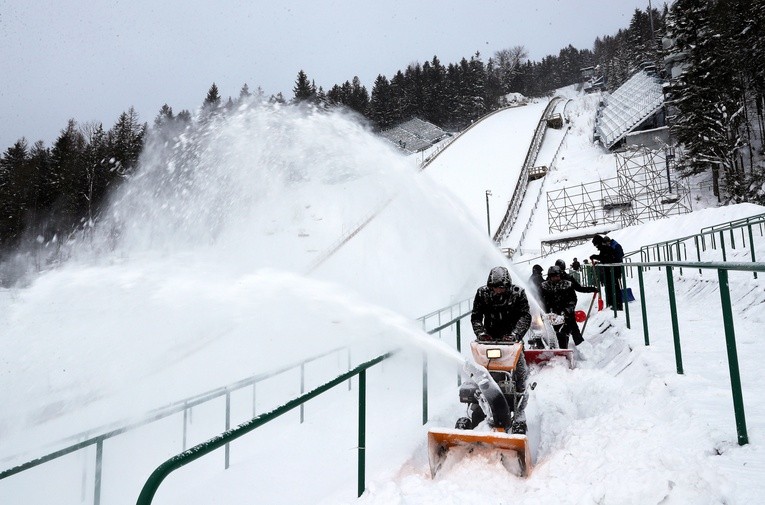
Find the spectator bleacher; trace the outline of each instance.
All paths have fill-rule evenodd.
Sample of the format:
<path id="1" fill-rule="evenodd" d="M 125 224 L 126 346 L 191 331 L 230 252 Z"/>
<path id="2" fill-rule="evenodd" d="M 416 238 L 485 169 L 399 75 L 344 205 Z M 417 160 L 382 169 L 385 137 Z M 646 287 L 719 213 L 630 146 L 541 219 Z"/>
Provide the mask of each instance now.
<path id="1" fill-rule="evenodd" d="M 418 118 L 413 118 L 396 126 L 383 131 L 380 134 L 401 149 L 410 153 L 418 152 L 427 148 L 451 134 L 433 124 Z"/>
<path id="2" fill-rule="evenodd" d="M 596 137 L 606 148 L 611 149 L 629 133 L 637 129 L 663 108 L 664 98 L 661 80 L 648 68 L 639 71 L 606 98 L 605 104 L 600 110 L 597 117 L 595 131 Z"/>

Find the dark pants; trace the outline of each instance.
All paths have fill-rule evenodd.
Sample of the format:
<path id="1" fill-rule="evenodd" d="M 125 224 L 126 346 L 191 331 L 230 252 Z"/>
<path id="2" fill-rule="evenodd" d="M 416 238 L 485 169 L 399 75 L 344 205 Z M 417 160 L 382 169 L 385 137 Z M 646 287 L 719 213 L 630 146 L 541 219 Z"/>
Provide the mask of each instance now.
<path id="1" fill-rule="evenodd" d="M 612 308 L 615 296 L 616 302 L 616 310 L 623 310 L 623 305 L 620 286 L 621 274 L 621 267 L 602 267 L 601 273 L 603 282 L 605 287 L 605 305 Z"/>

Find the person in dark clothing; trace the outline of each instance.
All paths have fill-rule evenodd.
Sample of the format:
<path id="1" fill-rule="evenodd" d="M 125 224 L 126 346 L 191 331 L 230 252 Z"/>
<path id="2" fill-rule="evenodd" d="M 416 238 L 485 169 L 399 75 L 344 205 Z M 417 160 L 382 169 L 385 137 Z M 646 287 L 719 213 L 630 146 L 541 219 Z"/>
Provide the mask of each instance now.
<path id="1" fill-rule="evenodd" d="M 623 263 L 624 253 L 622 246 L 616 241 L 607 236 L 603 236 L 603 242 L 609 245 L 612 249 L 617 263 Z"/>
<path id="2" fill-rule="evenodd" d="M 562 272 L 556 264 L 548 269 L 547 280 L 543 282 L 541 287 L 544 304 L 546 312 L 563 315 L 564 319 L 564 327 L 558 334 L 558 339 L 559 347 L 566 350 L 568 346 L 569 334 L 573 338 L 574 344 L 578 345 L 584 341 L 574 315 L 577 300 L 575 291 L 571 282 L 562 278 Z"/>
<path id="3" fill-rule="evenodd" d="M 576 272 L 580 271 L 581 266 L 579 262 L 576 257 L 574 257 L 572 262 L 570 266 L 571 266 L 571 270 L 576 271 Z"/>
<path id="4" fill-rule="evenodd" d="M 490 271 L 486 285 L 478 288 L 474 301 L 471 317 L 472 327 L 478 341 L 521 342 L 531 325 L 531 314 L 526 292 L 519 286 L 513 285 L 508 271 L 505 267 L 497 266 Z M 512 377 L 517 392 L 524 393 L 526 389 L 526 382 L 528 373 L 524 355 L 521 351 L 517 365 L 513 372 Z M 512 429 L 513 433 L 526 433 L 525 412 L 517 412 L 514 417 Z"/>
<path id="5" fill-rule="evenodd" d="M 583 286 L 569 273 L 565 271 L 566 265 L 562 259 L 558 259 L 554 264 L 559 267 L 561 272 L 561 278 L 564 280 L 570 281 L 573 287 L 576 292 L 587 293 L 595 293 L 599 291 L 597 287 Z"/>
<path id="6" fill-rule="evenodd" d="M 545 278 L 542 275 L 543 267 L 537 264 L 532 267 L 532 275 L 529 277 L 528 282 L 529 291 L 537 301 L 541 302 L 541 285 Z"/>
<path id="7" fill-rule="evenodd" d="M 622 310 L 623 304 L 621 297 L 620 281 L 621 277 L 621 267 L 607 267 L 603 265 L 596 267 L 596 273 L 605 287 L 606 301 L 606 305 L 610 307 L 613 303 L 614 297 L 616 298 L 616 310 Z M 610 264 L 622 262 L 624 254 L 620 245 L 609 238 L 597 235 L 592 238 L 592 243 L 598 250 L 598 254 L 591 255 L 590 259 L 593 263 Z"/>
<path id="8" fill-rule="evenodd" d="M 511 341 L 516 342 L 521 340 L 530 327 L 531 321 L 530 310 L 526 293 L 520 286 L 513 285 L 508 271 L 505 267 L 498 266 L 493 268 L 490 273 L 486 285 L 478 288 L 474 301 L 471 321 L 474 332 L 479 340 Z"/>

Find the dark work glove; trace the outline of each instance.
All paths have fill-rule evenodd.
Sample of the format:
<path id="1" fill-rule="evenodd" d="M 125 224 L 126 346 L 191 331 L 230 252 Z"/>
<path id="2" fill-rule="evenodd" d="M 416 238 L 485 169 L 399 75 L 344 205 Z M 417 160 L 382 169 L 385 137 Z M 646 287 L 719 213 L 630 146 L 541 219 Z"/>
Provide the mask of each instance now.
<path id="1" fill-rule="evenodd" d="M 593 286 L 588 288 L 588 292 L 593 293 L 597 293 L 599 291 L 598 288 Z"/>

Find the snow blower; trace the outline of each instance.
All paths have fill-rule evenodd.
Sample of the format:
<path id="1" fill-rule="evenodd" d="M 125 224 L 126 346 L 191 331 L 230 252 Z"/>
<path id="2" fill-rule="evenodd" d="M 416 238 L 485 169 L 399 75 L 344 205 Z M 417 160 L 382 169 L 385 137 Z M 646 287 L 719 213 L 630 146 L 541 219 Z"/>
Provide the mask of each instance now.
<path id="1" fill-rule="evenodd" d="M 533 321 L 528 340 L 529 348 L 524 351 L 525 358 L 528 364 L 544 364 L 558 357 L 563 357 L 568 361 L 570 369 L 574 367 L 574 351 L 571 349 L 562 349 L 559 347 L 557 333 L 564 330 L 564 319 L 562 315 L 551 313 L 538 315 Z"/>
<path id="2" fill-rule="evenodd" d="M 431 428 L 428 432 L 428 451 L 431 474 L 433 478 L 446 461 L 449 450 L 455 447 L 465 447 L 469 452 L 478 447 L 484 447 L 500 452 L 504 464 L 509 470 L 513 462 L 504 460 L 515 455 L 521 476 L 529 476 L 531 469 L 531 457 L 525 430 L 525 420 L 520 425 L 516 417 L 522 418 L 528 396 L 527 391 L 517 391 L 512 376 L 523 351 L 523 343 L 475 341 L 470 344 L 474 362 L 465 361 L 465 370 L 470 378 L 460 386 L 459 394 L 460 402 L 467 404 L 467 417 L 459 418 L 454 429 L 442 428 Z M 515 429 L 522 424 L 522 430 Z"/>

